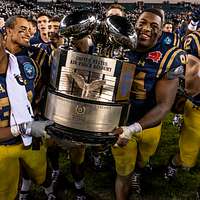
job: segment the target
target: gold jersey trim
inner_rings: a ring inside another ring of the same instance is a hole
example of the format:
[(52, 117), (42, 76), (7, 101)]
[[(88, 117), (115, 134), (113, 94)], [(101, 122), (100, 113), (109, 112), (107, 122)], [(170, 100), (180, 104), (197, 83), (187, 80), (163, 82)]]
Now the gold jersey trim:
[(0, 107), (10, 106), (9, 105), (9, 101), (8, 97), (3, 97), (5, 98), (1, 98), (0, 101)]
[(160, 75), (163, 69), (165, 63), (170, 53), (176, 49), (178, 47), (173, 47), (167, 51), (164, 56), (160, 64), (156, 77), (159, 78)]
[(9, 124), (9, 120), (0, 120), (0, 127), (3, 128), (8, 126)]

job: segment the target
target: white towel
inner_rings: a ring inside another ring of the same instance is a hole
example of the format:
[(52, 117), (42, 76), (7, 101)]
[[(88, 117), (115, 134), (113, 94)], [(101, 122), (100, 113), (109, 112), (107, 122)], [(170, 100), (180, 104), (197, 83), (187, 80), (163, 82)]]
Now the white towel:
[[(17, 81), (16, 76), (21, 77), (19, 67), (17, 60), (17, 59), (14, 55), (10, 54), (12, 53), (6, 52), (9, 53), (9, 60), (6, 78), (7, 91), (10, 104), (11, 108), (10, 121), (10, 126), (15, 125), (21, 124), (23, 123), (30, 122), (34, 119), (32, 119), (33, 113), (32, 108), (27, 95), (26, 89), (24, 85), (20, 85)], [(23, 135), (22, 138), (25, 146), (29, 146), (32, 142), (32, 137), (28, 135)]]

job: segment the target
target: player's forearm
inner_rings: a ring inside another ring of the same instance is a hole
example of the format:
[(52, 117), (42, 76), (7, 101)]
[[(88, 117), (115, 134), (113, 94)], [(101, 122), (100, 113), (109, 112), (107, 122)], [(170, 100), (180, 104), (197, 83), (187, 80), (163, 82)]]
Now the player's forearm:
[(166, 104), (162, 103), (164, 104), (159, 104), (156, 106), (151, 110), (142, 118), (138, 121), (144, 130), (145, 129), (150, 128), (155, 126), (161, 122), (169, 112), (171, 108), (170, 106), (166, 106)]
[(143, 129), (149, 128), (153, 127), (161, 122), (170, 111), (175, 99), (177, 91), (178, 85), (178, 79), (169, 80), (164, 77), (163, 78), (157, 82), (156, 89), (156, 100), (157, 104), (143, 117), (139, 120), (139, 122), (141, 125)]
[(159, 104), (155, 107), (140, 120), (139, 121), (132, 124), (128, 126), (123, 126), (118, 129), (117, 130), (120, 135), (121, 138), (129, 139), (128, 140), (132, 138), (132, 136), (139, 137), (139, 136), (143, 129), (145, 129), (153, 127), (159, 124), (161, 121), (166, 115), (169, 111), (171, 109), (167, 109), (166, 105), (163, 103), (164, 104)]

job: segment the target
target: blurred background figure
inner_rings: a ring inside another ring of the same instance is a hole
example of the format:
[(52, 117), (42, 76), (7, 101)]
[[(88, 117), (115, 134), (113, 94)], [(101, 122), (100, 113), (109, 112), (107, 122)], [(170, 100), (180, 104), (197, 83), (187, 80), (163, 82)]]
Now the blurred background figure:
[(172, 22), (165, 22), (163, 26), (163, 31), (166, 32), (171, 32), (169, 33), (173, 32), (173, 26)]
[(48, 25), (50, 17), (48, 14), (44, 13), (39, 13), (37, 19), (37, 27), (38, 31), (35, 33), (34, 37), (31, 38), (30, 42), (33, 46), (33, 44), (46, 43), (46, 45), (49, 41), (48, 34)]

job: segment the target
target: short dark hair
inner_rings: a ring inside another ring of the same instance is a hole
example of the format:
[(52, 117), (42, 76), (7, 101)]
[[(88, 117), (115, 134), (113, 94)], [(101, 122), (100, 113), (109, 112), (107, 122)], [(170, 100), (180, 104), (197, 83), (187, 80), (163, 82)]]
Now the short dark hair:
[(48, 16), (46, 17), (51, 18), (51, 16), (43, 12), (40, 12), (39, 14), (38, 12), (37, 19), (42, 16)]
[(36, 20), (32, 18), (28, 18), (28, 20), (31, 24), (32, 23), (33, 26), (37, 26), (37, 21)]
[(28, 22), (28, 20), (25, 16), (21, 15), (14, 15), (16, 16), (12, 16), (7, 19), (5, 23), (5, 28), (14, 28), (14, 27), (16, 20), (22, 18), (22, 19), (26, 19)]
[(51, 18), (50, 18), (49, 22), (56, 21), (56, 22), (60, 22), (61, 21), (60, 17), (56, 16), (55, 16)]
[(165, 20), (164, 18), (165, 18), (164, 14), (163, 14), (161, 9), (153, 8), (150, 8), (146, 9), (141, 13), (148, 12), (152, 13), (160, 17), (161, 19), (161, 20), (162, 26)]
[(118, 9), (122, 11), (124, 13), (125, 13), (125, 9), (122, 5), (115, 3), (116, 4), (112, 4), (108, 7), (107, 11), (111, 10), (112, 9)]
[(172, 25), (174, 24), (170, 21), (166, 21), (163, 25), (164, 27), (166, 24), (170, 24)]

